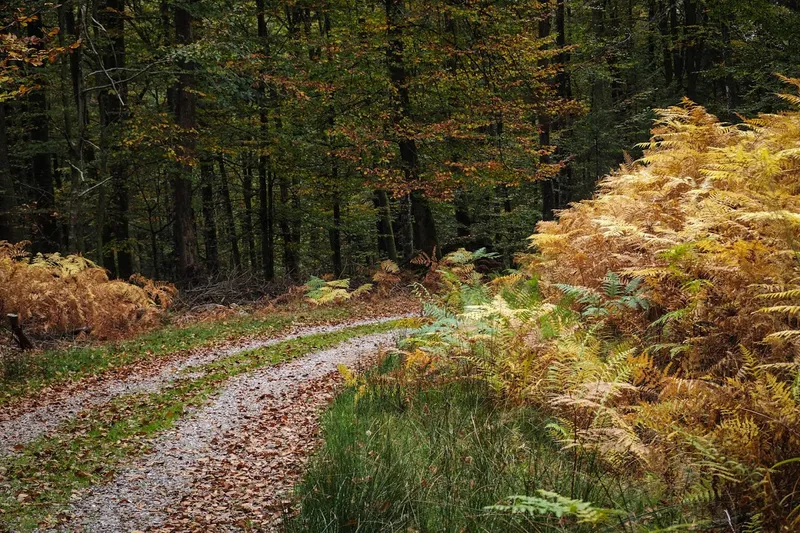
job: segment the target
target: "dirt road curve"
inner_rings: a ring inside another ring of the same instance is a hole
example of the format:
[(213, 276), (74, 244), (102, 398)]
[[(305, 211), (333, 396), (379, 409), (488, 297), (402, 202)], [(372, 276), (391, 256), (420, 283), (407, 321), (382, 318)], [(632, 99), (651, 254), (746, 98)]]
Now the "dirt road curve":
[[(383, 349), (394, 346), (402, 333), (395, 331), (357, 337), (332, 347), (277, 366), (269, 366), (232, 378), (209, 404), (191, 413), (155, 439), (150, 453), (134, 459), (107, 484), (97, 485), (73, 497), (72, 505), (59, 515), (60, 525), (54, 531), (82, 531), (95, 533), (157, 531), (239, 531), (245, 529), (263, 531), (276, 530), (289, 508), (291, 487), (300, 479), (306, 460), (313, 447), (319, 413), (332, 397), (335, 385), (342, 380), (336, 366), (343, 364), (351, 368), (365, 366)], [(321, 332), (319, 328), (295, 333), (294, 337)]]

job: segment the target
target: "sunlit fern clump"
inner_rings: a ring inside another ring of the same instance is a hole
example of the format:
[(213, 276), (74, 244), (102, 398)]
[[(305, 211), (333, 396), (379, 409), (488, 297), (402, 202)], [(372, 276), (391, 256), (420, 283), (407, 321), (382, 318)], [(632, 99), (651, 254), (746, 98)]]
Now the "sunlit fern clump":
[(364, 284), (351, 291), (349, 279), (330, 280), (330, 281), (314, 276), (305, 284), (305, 296), (308, 301), (315, 305), (320, 305), (342, 301), (365, 294), (371, 290), (373, 286), (372, 284)]
[(472, 282), (451, 271), (441, 275), (446, 293), (432, 300), (427, 309), (435, 320), (412, 342), (403, 376), (431, 379), (481, 379), (504, 401), (527, 402), (552, 415), (551, 432), (578, 461), (603, 459), (611, 476), (639, 477), (671, 509), (681, 509), (688, 521), (703, 520), (712, 525), (739, 531), (796, 531), (800, 523), (800, 324), (800, 111), (764, 115), (736, 126), (723, 124), (703, 109), (688, 102), (663, 111), (641, 161), (629, 162), (603, 180), (597, 197), (561, 211), (558, 222), (540, 222), (531, 253), (521, 258), (525, 269), (485, 285), (483, 298), (463, 298), (464, 293), (479, 294)]
[(155, 325), (163, 309), (168, 308), (177, 292), (173, 285), (153, 281), (138, 275), (127, 281), (109, 279), (107, 271), (81, 256), (52, 254), (31, 256), (26, 250), (27, 242), (15, 244), (0, 240), (0, 314), (14, 313), (19, 315), (26, 331), (36, 334), (62, 334), (78, 330), (89, 331), (94, 338), (117, 338)]

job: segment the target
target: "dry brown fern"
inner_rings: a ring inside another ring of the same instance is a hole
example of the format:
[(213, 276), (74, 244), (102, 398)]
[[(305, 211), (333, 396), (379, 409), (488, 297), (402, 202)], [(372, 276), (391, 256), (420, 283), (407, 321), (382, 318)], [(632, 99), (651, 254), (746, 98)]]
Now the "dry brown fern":
[(157, 323), (162, 310), (169, 306), (177, 292), (174, 286), (137, 276), (132, 279), (136, 284), (118, 280), (110, 280), (106, 270), (78, 255), (62, 256), (58, 254), (38, 255), (32, 258), (26, 251), (27, 242), (13, 244), (0, 240), (0, 313), (17, 313), (27, 330), (35, 334), (62, 334), (86, 328), (97, 338), (117, 338), (151, 327)]

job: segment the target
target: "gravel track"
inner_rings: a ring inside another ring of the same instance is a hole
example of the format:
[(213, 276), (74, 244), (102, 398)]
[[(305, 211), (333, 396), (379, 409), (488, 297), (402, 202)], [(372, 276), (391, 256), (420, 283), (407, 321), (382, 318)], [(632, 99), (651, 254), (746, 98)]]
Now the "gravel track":
[[(394, 345), (402, 332), (395, 331), (353, 338), (333, 348), (311, 354), (277, 366), (269, 366), (232, 378), (210, 404), (178, 422), (174, 427), (155, 439), (152, 452), (136, 460), (132, 465), (121, 470), (109, 484), (94, 486), (76, 499), (65, 513), (66, 521), (58, 531), (83, 531), (95, 533), (130, 532), (156, 529), (166, 521), (171, 511), (192, 489), (193, 480), (190, 472), (219, 454), (219, 444), (227, 432), (247, 431), (246, 426), (258, 418), (275, 397), (297, 388), (308, 382), (336, 371), (338, 364), (354, 366), (382, 348)], [(313, 332), (333, 331), (340, 328), (314, 328)], [(260, 346), (252, 343), (247, 349)]]
[(154, 375), (146, 373), (127, 376), (123, 379), (106, 381), (95, 387), (91, 386), (65, 397), (58, 397), (4, 420), (0, 420), (0, 457), (14, 453), (16, 449), (51, 431), (64, 422), (73, 419), (82, 411), (106, 403), (119, 396), (127, 394), (156, 392), (173, 382), (176, 378), (185, 376), (191, 369), (238, 353), (309, 335), (333, 332), (361, 325), (375, 324), (412, 316), (406, 315), (356, 321), (343, 324), (295, 328), (292, 332), (276, 338), (238, 342), (219, 348), (202, 351), (188, 357), (172, 361)]

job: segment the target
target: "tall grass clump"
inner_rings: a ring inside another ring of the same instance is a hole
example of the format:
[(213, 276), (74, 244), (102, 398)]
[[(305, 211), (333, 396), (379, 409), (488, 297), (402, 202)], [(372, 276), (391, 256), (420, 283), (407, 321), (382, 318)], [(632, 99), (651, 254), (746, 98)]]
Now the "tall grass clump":
[(302, 499), (300, 515), (288, 524), (291, 531), (595, 531), (597, 524), (585, 524), (564, 509), (565, 515), (520, 513), (510, 514), (489, 508), (512, 494), (534, 494), (539, 490), (571, 496), (574, 502), (591, 502), (595, 513), (607, 511), (605, 507), (625, 507), (627, 512), (602, 514), (605, 526), (625, 528), (630, 517), (646, 513), (647, 503), (634, 487), (611, 483), (604, 485), (596, 481), (605, 475), (601, 463), (589, 460), (576, 464), (572, 455), (562, 453), (546, 429), (548, 421), (536, 410), (525, 406), (497, 405), (485, 383), (454, 382), (436, 387), (407, 388), (398, 379), (404, 363), (389, 358), (381, 371), (361, 380), (337, 398), (322, 420), (323, 447), (312, 461), (309, 472), (299, 490)]

